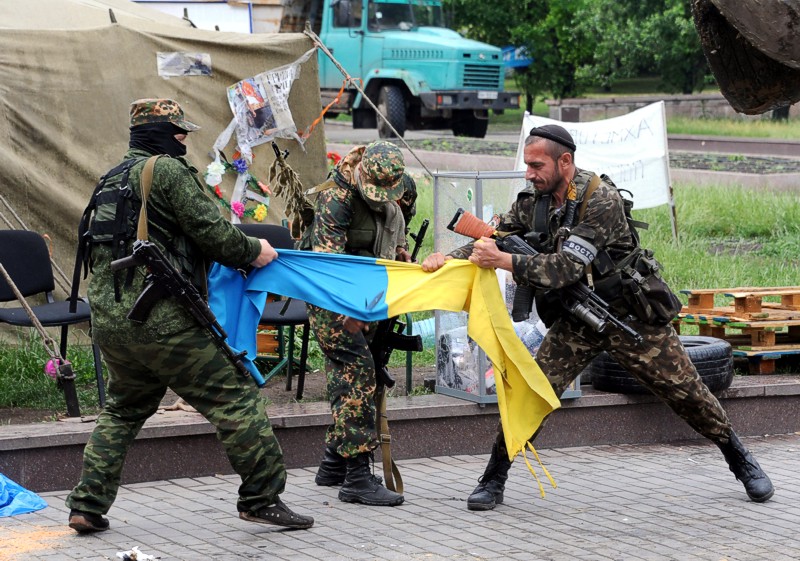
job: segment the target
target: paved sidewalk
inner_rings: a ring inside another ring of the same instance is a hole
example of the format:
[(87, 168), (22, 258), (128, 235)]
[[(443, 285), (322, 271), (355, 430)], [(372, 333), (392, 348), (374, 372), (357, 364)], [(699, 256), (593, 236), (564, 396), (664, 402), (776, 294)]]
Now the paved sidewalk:
[(503, 505), (489, 513), (468, 512), (465, 500), (483, 469), (487, 456), (440, 457), (398, 462), (406, 485), (406, 504), (395, 508), (365, 507), (338, 502), (335, 488), (318, 488), (313, 481), (315, 469), (291, 469), (287, 490), (282, 496), (291, 507), (317, 518), (314, 528), (304, 531), (291, 531), (239, 521), (234, 510), (238, 477), (226, 476), (154, 482), (123, 486), (110, 514), (111, 530), (92, 536), (78, 536), (66, 527), (65, 491), (41, 494), (51, 506), (38, 512), (0, 520), (0, 561), (117, 560), (116, 553), (137, 546), (142, 552), (166, 560), (203, 561), (265, 560), (324, 561), (367, 560), (546, 560), (550, 561), (621, 560), (795, 561), (800, 558), (800, 434), (744, 439), (776, 484), (776, 496), (766, 504), (750, 503), (718, 452), (711, 444), (603, 446), (541, 450), (540, 457), (559, 485), (553, 490), (543, 477), (547, 495), (542, 500), (524, 462), (514, 462)]

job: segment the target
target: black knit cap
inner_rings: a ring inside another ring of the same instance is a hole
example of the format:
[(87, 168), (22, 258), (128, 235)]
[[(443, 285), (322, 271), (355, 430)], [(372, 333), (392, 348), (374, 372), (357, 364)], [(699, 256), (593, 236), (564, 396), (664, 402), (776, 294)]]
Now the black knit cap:
[(558, 125), (550, 124), (538, 127), (531, 128), (529, 135), (545, 138), (553, 141), (574, 151), (576, 150), (576, 145), (572, 137), (566, 129)]

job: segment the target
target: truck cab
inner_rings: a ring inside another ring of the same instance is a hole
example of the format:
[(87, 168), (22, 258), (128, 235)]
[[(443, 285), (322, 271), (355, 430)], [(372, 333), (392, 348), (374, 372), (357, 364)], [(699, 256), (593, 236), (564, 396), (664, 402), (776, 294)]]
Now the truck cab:
[(519, 94), (504, 91), (504, 68), (501, 48), (466, 39), (444, 25), (441, 0), (324, 0), (319, 36), (333, 56), (353, 79), (358, 80), (365, 93), (395, 130), (376, 116), (375, 111), (324, 52), (319, 52), (320, 84), (324, 106), (338, 98), (328, 114), (352, 113), (354, 128), (378, 128), (380, 138), (402, 136), (409, 129), (451, 128), (455, 135), (482, 138), (487, 132), (489, 111), (501, 112), (505, 109), (519, 107)]

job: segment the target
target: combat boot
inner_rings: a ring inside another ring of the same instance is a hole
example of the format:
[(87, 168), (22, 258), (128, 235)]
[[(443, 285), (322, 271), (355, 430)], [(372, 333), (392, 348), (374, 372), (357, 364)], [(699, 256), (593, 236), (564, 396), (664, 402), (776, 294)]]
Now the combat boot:
[(315, 479), (315, 483), (320, 486), (337, 486), (342, 484), (345, 479), (347, 471), (347, 464), (346, 459), (337, 453), (332, 445), (326, 447), (325, 452), (317, 472)]
[(732, 432), (728, 442), (724, 444), (717, 443), (723, 454), (729, 466), (730, 470), (743, 485), (749, 498), (755, 502), (765, 502), (773, 496), (774, 490), (772, 482), (746, 447), (741, 443), (736, 434)]
[(467, 506), (469, 510), (478, 511), (492, 510), (499, 504), (503, 504), (504, 496), (504, 485), (507, 480), (511, 462), (505, 452), (494, 442), (490, 458), (484, 473), (479, 479), (479, 483), (467, 500)]
[(370, 453), (363, 453), (354, 457), (346, 459), (346, 476), (338, 495), (339, 499), (344, 502), (360, 503), (373, 506), (396, 506), (402, 504), (405, 496), (383, 487), (381, 479), (372, 474), (370, 467)]

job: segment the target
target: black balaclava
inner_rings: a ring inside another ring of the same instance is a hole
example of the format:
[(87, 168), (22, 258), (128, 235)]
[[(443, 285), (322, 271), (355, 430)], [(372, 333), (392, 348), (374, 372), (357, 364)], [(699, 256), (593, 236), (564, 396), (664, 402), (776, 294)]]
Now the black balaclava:
[(174, 138), (175, 134), (187, 134), (187, 131), (169, 122), (159, 122), (157, 123), (147, 123), (135, 126), (130, 128), (130, 138), (129, 147), (133, 149), (140, 149), (155, 155), (165, 154), (174, 157), (184, 156), (186, 153), (186, 146)]

